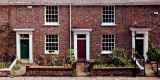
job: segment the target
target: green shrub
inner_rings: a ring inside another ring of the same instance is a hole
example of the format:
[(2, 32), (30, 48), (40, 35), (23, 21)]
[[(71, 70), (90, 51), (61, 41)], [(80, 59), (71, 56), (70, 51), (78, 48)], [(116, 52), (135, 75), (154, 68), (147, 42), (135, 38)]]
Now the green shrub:
[(74, 59), (75, 58), (74, 55), (74, 50), (72, 49), (70, 49), (66, 52), (68, 52), (67, 56), (69, 64), (72, 65), (73, 65)]
[(15, 70), (19, 70), (21, 68), (21, 64), (18, 63), (14, 65), (13, 69)]
[(157, 59), (160, 63), (160, 58), (159, 60), (160, 56), (160, 50), (153, 45), (154, 44), (149, 41), (148, 48), (148, 52), (147, 53), (149, 62), (150, 61), (157, 61)]
[(131, 57), (129, 57), (129, 56), (125, 50), (123, 49), (118, 48), (112, 51), (114, 52), (109, 55), (109, 57), (113, 60), (111, 61), (112, 63), (113, 64), (118, 67), (119, 66), (131, 66)]
[(107, 64), (103, 63), (98, 63), (94, 65), (95, 67), (102, 68), (107, 66)]

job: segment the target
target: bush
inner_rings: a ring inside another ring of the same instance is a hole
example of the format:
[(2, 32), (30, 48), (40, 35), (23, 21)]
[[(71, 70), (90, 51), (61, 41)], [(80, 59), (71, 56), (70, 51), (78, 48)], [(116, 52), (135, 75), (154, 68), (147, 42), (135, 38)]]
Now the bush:
[(132, 61), (130, 56), (129, 58), (129, 56), (125, 50), (123, 49), (118, 48), (112, 51), (114, 52), (108, 56), (113, 60), (111, 61), (112, 63), (113, 64), (118, 67), (119, 66), (131, 66), (131, 61)]
[(160, 58), (159, 60), (160, 56), (160, 49), (157, 48), (153, 45), (154, 44), (149, 41), (148, 48), (148, 52), (147, 53), (149, 62), (150, 61), (157, 61), (157, 59), (160, 63)]
[(68, 52), (67, 56), (69, 64), (72, 65), (73, 65), (74, 59), (75, 59), (74, 54), (74, 50), (72, 49), (70, 49), (66, 52)]

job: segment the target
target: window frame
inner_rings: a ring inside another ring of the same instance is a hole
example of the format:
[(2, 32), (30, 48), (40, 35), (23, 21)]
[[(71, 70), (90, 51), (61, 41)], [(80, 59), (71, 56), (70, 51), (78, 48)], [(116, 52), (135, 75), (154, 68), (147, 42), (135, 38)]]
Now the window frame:
[(59, 6), (51, 6), (53, 7), (57, 7), (57, 9), (58, 15), (57, 13), (58, 17), (58, 22), (46, 22), (46, 12), (47, 8), (46, 10), (47, 6), (45, 6), (44, 9), (44, 25), (49, 26), (59, 26)]
[(58, 42), (52, 42), (54, 43), (58, 43), (58, 50), (54, 50), (58, 52), (59, 55), (59, 35), (55, 34), (48, 34), (46, 35), (45, 36), (45, 41), (44, 39), (45, 43), (45, 49), (44, 47), (45, 51), (45, 54), (56, 54), (54, 53), (50, 53), (50, 52), (46, 50), (46, 45), (47, 41), (46, 43), (47, 35), (57, 35)]
[(108, 23), (110, 22), (103, 22), (103, 18), (104, 20), (103, 15), (104, 15), (103, 12), (103, 10), (104, 12), (103, 7), (110, 7), (108, 6), (103, 6), (102, 9), (102, 21), (101, 19), (102, 23), (101, 26), (116, 26), (116, 13), (115, 6), (111, 6), (115, 8), (113, 8), (114, 10), (113, 9), (114, 13), (114, 22), (112, 23), (113, 22)]
[[(101, 54), (111, 54), (113, 52), (110, 50), (104, 50), (102, 49), (103, 45), (103, 35), (111, 35), (113, 34), (103, 34), (101, 37)], [(114, 48), (112, 49), (115, 49), (115, 46), (116, 42), (115, 44), (116, 38), (114, 34), (113, 37), (114, 35), (114, 47), (113, 45)]]

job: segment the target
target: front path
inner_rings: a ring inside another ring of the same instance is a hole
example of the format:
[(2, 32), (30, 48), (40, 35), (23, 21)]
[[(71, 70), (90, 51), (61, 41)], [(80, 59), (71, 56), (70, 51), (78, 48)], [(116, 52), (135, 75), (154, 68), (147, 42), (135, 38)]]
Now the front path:
[(120, 77), (116, 76), (118, 77), (12, 77), (14, 78), (8, 77), (0, 77), (0, 80), (160, 80), (160, 78), (158, 77)]

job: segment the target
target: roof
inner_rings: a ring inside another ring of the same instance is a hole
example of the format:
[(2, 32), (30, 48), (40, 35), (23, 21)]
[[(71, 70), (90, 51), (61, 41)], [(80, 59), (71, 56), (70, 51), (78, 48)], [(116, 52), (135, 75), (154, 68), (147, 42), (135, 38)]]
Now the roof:
[(69, 3), (72, 3), (72, 5), (160, 5), (160, 0), (0, 0), (0, 5), (69, 5)]

